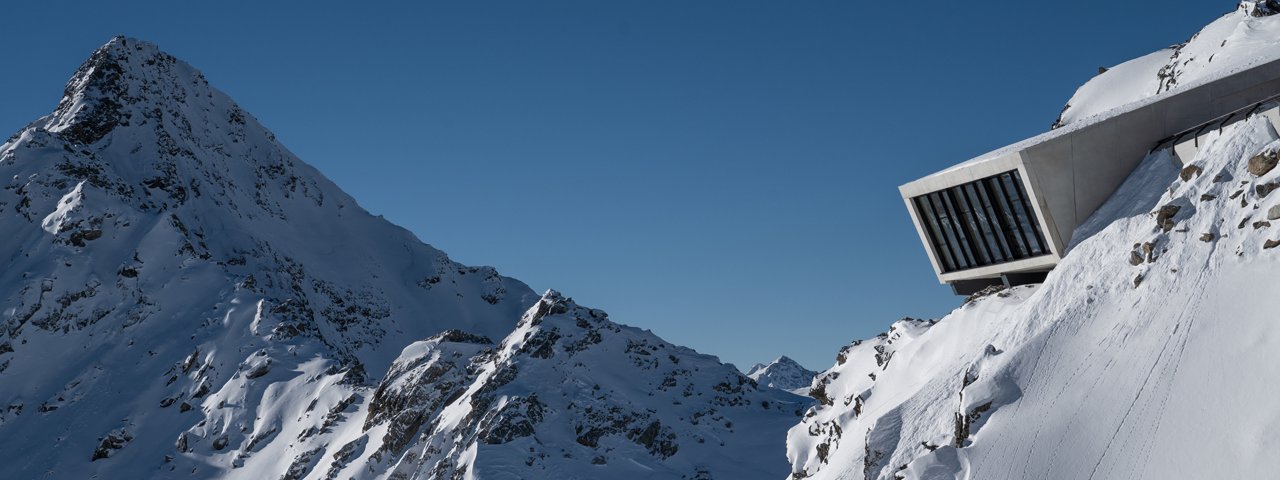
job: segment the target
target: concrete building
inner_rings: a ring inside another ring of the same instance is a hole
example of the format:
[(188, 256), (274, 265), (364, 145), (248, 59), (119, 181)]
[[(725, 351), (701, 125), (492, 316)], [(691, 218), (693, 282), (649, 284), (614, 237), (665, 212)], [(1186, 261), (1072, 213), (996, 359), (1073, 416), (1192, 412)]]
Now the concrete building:
[(898, 187), (940, 282), (951, 285), (957, 294), (966, 295), (996, 284), (1038, 283), (1062, 259), (1074, 229), (1101, 205), (1152, 149), (1172, 147), (1179, 161), (1190, 160), (1205, 133), (1255, 114), (1265, 114), (1280, 126), (1280, 117), (1272, 104), (1280, 90), (1280, 60), (1269, 62), (1202, 84), (1184, 87), (1118, 108), (1096, 120), (1077, 122), (973, 159)]

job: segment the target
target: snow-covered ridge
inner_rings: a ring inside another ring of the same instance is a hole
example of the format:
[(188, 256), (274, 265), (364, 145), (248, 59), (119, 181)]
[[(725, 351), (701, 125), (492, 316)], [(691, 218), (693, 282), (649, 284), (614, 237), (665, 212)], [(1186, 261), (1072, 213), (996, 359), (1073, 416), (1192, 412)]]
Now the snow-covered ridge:
[(1185, 44), (1170, 47), (1122, 64), (1099, 75), (1078, 89), (1049, 131), (988, 152), (934, 173), (927, 178), (939, 176), (1013, 153), (1075, 133), (1087, 127), (1158, 102), (1167, 96), (1206, 85), (1212, 82), (1257, 66), (1280, 60), (1280, 15), (1260, 13), (1248, 5), (1267, 2), (1250, 0), (1241, 3), (1239, 7), (1210, 24)]
[[(19, 479), (51, 473), (62, 477), (152, 477), (179, 470), (207, 477), (234, 466), (263, 474), (257, 459), (290, 458), (320, 441), (301, 434), (328, 421), (289, 412), (296, 404), (325, 411), (349, 404), (356, 387), (378, 379), (404, 345), (452, 327), (502, 337), (537, 296), (528, 287), (489, 268), (462, 266), (403, 230), (363, 211), (355, 201), (280, 145), (272, 134), (186, 64), (142, 41), (117, 37), (93, 53), (70, 80), (56, 111), (24, 128), (0, 146), (0, 231), (0, 372), (0, 450), (26, 454), (5, 459), (0, 476)], [(283, 433), (293, 436), (293, 445), (271, 441)], [(29, 444), (58, 446), (29, 452)]]
[[(210, 85), (199, 71), (145, 42), (118, 36), (92, 54), (71, 79), (55, 112), (30, 124), (0, 146), (0, 312), (0, 453), (0, 478), (338, 478), (384, 478), (399, 471), (431, 479), (449, 472), (475, 479), (477, 472), (565, 478), (556, 472), (647, 471), (696, 475), (773, 477), (786, 474), (783, 433), (804, 407), (803, 398), (760, 386), (717, 360), (603, 320), (603, 312), (579, 307), (557, 296), (542, 296), (491, 268), (462, 265), (398, 227), (366, 212), (324, 176), (289, 152), (252, 116)], [(586, 405), (601, 409), (600, 425), (613, 426), (590, 447), (563, 433)], [(565, 402), (562, 392), (596, 382), (613, 396)], [(530, 441), (557, 458), (528, 463)], [(669, 374), (680, 390), (650, 394), (664, 385)], [(738, 448), (753, 452), (753, 461), (741, 462), (732, 455)], [(520, 348), (542, 340), (546, 349)]]
[(1236, 10), (1211, 23), (1186, 42), (1134, 59), (1111, 68), (1082, 85), (1068, 102), (1053, 128), (1057, 128), (1079, 122), (1088, 123), (1090, 118), (1105, 117), (1110, 110), (1153, 97), (1209, 82), (1280, 57), (1280, 17), (1273, 16), (1280, 11), (1273, 0), (1247, 0), (1241, 2)]
[[(379, 412), (366, 421), (366, 429), (389, 432), (383, 437), (362, 437), (354, 440), (371, 460), (358, 460), (340, 476), (366, 469), (386, 469), (392, 477), (455, 478), (459, 476), (541, 478), (781, 478), (788, 471), (781, 447), (785, 432), (809, 403), (807, 399), (762, 386), (714, 358), (666, 343), (649, 332), (612, 323), (603, 311), (581, 307), (552, 290), (524, 315), (516, 329), (500, 343), (478, 352), (472, 345), (460, 356), (456, 346), (411, 347), (392, 370), (415, 378), (406, 384), (391, 374), (379, 388), (370, 410)], [(418, 393), (401, 401), (408, 384)], [(440, 367), (442, 357), (456, 359), (452, 366)], [(392, 419), (383, 427), (378, 415)]]

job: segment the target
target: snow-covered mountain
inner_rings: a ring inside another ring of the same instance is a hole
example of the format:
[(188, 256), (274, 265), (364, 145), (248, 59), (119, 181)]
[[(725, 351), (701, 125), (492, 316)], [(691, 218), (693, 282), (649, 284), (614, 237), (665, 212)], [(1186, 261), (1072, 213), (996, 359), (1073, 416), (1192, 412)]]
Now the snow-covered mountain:
[(781, 356), (768, 364), (756, 364), (747, 372), (747, 376), (764, 385), (789, 391), (801, 395), (808, 395), (811, 384), (817, 372), (808, 370), (787, 356)]
[[(460, 478), (469, 472), (484, 478), (783, 478), (788, 470), (782, 454), (783, 436), (811, 401), (777, 389), (765, 388), (714, 358), (666, 343), (650, 333), (610, 322), (602, 311), (581, 307), (556, 292), (548, 292), (521, 320), (515, 331), (499, 344), (474, 354), (479, 338), (462, 347), (424, 342), (409, 346), (375, 393), (364, 424), (369, 433), (354, 440), (368, 456), (340, 477), (370, 469), (386, 468), (397, 478)], [(469, 362), (441, 367), (447, 359), (461, 360), (471, 356)], [(438, 398), (453, 399), (443, 405)]]
[(1275, 0), (1244, 0), (1236, 9), (1208, 25), (1185, 42), (1126, 62), (1106, 70), (1080, 87), (1064, 108), (1054, 127), (1061, 127), (1104, 114), (1113, 108), (1175, 90), (1205, 83), (1248, 68), (1280, 58), (1280, 23), (1274, 15), (1280, 12), (1280, 3)]
[[(279, 144), (274, 136), (190, 66), (144, 42), (117, 37), (93, 53), (71, 79), (57, 108), (0, 144), (0, 371), (0, 478), (338, 478), (401, 478), (584, 477), (621, 472), (638, 476), (742, 478), (785, 476), (784, 431), (807, 405), (802, 398), (757, 384), (716, 359), (664, 343), (651, 334), (609, 322), (599, 310), (584, 309), (552, 292), (542, 296), (491, 268), (460, 265), (408, 232), (364, 211), (346, 194)], [(431, 179), (423, 179), (425, 201), (430, 202)]]
[[(885, 335), (845, 346), (834, 365), (815, 380), (816, 405), (790, 433), (788, 451), (795, 479), (1059, 479), (1272, 478), (1279, 471), (1280, 413), (1273, 405), (1280, 390), (1270, 380), (1280, 374), (1280, 329), (1276, 328), (1280, 259), (1280, 196), (1272, 192), (1280, 186), (1280, 136), (1264, 118), (1255, 117), (1214, 132), (1184, 169), (1166, 152), (1151, 153), (1105, 205), (1075, 232), (1070, 251), (1042, 285), (1013, 288), (973, 300), (938, 321), (903, 320), (893, 324)], [(1280, 33), (1280, 17), (1255, 17), (1244, 9), (1218, 20), (1192, 42), (1223, 42), (1214, 31), (1248, 32), (1256, 50), (1241, 47), (1234, 58), (1273, 56)], [(1221, 72), (1205, 68), (1196, 75), (1209, 79)], [(1219, 55), (1212, 65), (1234, 65)], [(1245, 39), (1232, 35), (1226, 47)]]

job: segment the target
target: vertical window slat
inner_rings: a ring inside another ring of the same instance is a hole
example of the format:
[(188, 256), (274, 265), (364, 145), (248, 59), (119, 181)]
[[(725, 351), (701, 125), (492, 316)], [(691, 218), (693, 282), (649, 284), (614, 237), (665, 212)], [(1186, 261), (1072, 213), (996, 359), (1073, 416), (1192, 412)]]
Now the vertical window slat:
[(975, 258), (980, 266), (988, 265), (993, 263), (990, 253), (986, 247), (981, 230), (976, 219), (974, 209), (963, 192), (962, 185), (947, 190), (949, 196), (960, 211), (963, 222), (962, 225), (965, 229), (970, 242), (969, 248), (973, 250)]
[(952, 251), (956, 264), (959, 269), (967, 269), (972, 267), (964, 253), (964, 248), (962, 243), (960, 237), (953, 227), (954, 223), (940, 193), (936, 191), (929, 196), (931, 205), (932, 205), (945, 234)]
[(1027, 218), (1032, 227), (1031, 230), (1036, 238), (1038, 243), (1041, 247), (1041, 252), (1045, 254), (1050, 253), (1042, 233), (1039, 228), (1039, 223), (1030, 204), (1029, 196), (1026, 193), (1021, 180), (1020, 175), (1017, 171), (1010, 172), (1015, 180), (1015, 185), (1018, 190), (1019, 195), (1023, 203), (1024, 211), (1027, 211)]
[(984, 179), (974, 183), (974, 188), (979, 197), (987, 216), (992, 234), (993, 240), (996, 244), (1004, 261), (1011, 261), (1015, 258), (1006, 238), (1002, 220), (989, 193), (987, 182)]
[(964, 220), (960, 216), (958, 207), (953, 203), (949, 190), (943, 190), (938, 193), (948, 214), (948, 218), (957, 237), (961, 252), (970, 268), (981, 266), (977, 261), (971, 242), (963, 224)]
[(1021, 194), (1021, 190), (1017, 185), (1019, 182), (1016, 176), (1010, 174), (1006, 174), (1001, 176), (1006, 188), (1006, 193), (1010, 195), (1009, 200), (1014, 209), (1018, 224), (1024, 238), (1027, 243), (1030, 254), (1035, 255), (1039, 255), (1043, 253), (1037, 238), (1032, 231), (1034, 225), (1033, 221), (1029, 219), (1026, 210), (1027, 205), (1023, 200)]
[(914, 204), (920, 218), (921, 226), (929, 240), (936, 256), (944, 271), (955, 271), (957, 267), (951, 256), (949, 249), (941, 232), (937, 219), (928, 203), (928, 197), (922, 196), (914, 198)]
[(1010, 236), (1017, 245), (1019, 252), (1018, 256), (1021, 258), (1032, 256), (1029, 244), (1023, 231), (1018, 221), (1016, 210), (1013, 204), (1010, 200), (1011, 196), (1008, 191), (1003, 182), (1003, 176), (999, 176), (991, 179), (991, 184), (997, 191), (997, 198), (1001, 205), (1001, 210), (1006, 219)]
[(974, 183), (970, 183), (962, 186), (962, 190), (971, 205), (977, 225), (981, 232), (983, 243), (991, 259), (992, 263), (1003, 263), (1007, 261), (995, 237), (987, 210), (978, 194)]

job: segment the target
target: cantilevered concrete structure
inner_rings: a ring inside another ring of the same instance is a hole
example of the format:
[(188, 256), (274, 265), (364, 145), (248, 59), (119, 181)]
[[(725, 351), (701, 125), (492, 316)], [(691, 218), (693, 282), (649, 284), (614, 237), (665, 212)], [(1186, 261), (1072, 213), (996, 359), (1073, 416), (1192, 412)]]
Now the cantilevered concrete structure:
[(1101, 205), (1149, 152), (1158, 147), (1173, 147), (1177, 157), (1189, 161), (1204, 134), (1253, 113), (1266, 113), (1273, 121), (1280, 120), (1275, 109), (1264, 106), (1280, 93), (1280, 60), (1275, 60), (1213, 80), (1176, 89), (1034, 137), (900, 186), (900, 192), (940, 282), (952, 285), (957, 294), (968, 294), (994, 284), (1036, 283), (1062, 259), (1074, 229)]

